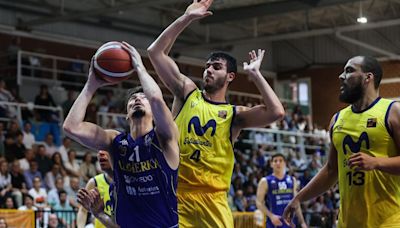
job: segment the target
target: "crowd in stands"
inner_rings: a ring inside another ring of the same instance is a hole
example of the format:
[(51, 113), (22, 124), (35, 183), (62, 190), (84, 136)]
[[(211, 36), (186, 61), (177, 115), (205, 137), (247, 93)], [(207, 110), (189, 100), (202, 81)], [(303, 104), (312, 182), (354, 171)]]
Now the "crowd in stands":
[[(21, 110), (21, 119), (17, 120), (17, 112), (8, 106), (0, 104), (0, 208), (27, 210), (41, 210), (52, 212), (38, 217), (38, 222), (47, 225), (55, 223), (69, 227), (75, 227), (76, 214), (58, 212), (64, 210), (77, 210), (76, 193), (92, 177), (101, 171), (93, 156), (93, 152), (87, 151), (81, 160), (76, 159), (77, 151), (71, 147), (72, 141), (68, 138), (62, 138), (60, 132), (51, 128), (46, 128), (46, 134), (41, 133), (37, 123), (56, 123), (60, 121), (60, 114), (54, 111), (25, 108)], [(276, 140), (273, 135), (265, 133), (255, 133), (254, 138), (258, 148), (238, 142), (235, 149), (236, 162), (233, 171), (231, 188), (229, 194), (230, 204), (232, 211), (251, 212), (256, 210), (256, 193), (258, 181), (265, 176), (271, 174), (270, 156), (279, 149), (266, 143)], [(270, 126), (271, 129), (282, 130), (296, 132), (311, 133), (320, 137), (303, 138), (308, 145), (319, 145), (322, 149), (306, 149), (304, 154), (297, 148), (278, 151), (287, 155), (287, 161), (288, 173), (295, 176), (300, 187), (304, 187), (318, 171), (322, 166), (326, 151), (326, 146), (329, 142), (329, 132), (319, 127), (313, 127), (310, 117), (302, 113), (300, 106), (296, 106), (283, 120)], [(87, 121), (100, 124), (106, 128), (112, 128), (125, 129), (126, 122), (122, 116), (99, 116), (98, 112), (112, 113), (119, 114), (124, 113), (125, 106), (122, 99), (115, 99), (122, 96), (117, 96), (111, 90), (98, 97), (89, 105), (85, 119)], [(307, 224), (328, 224), (332, 222), (338, 207), (338, 192), (336, 188), (321, 196), (302, 205)], [(76, 93), (70, 89), (67, 93), (67, 99), (60, 104), (56, 104), (46, 85), (41, 85), (39, 94), (31, 101), (36, 105), (53, 107), (60, 106), (65, 117), (73, 103)], [(25, 103), (18, 95), (15, 89), (7, 90), (5, 81), (0, 80), (0, 101)], [(289, 136), (281, 140), (285, 142), (294, 144), (299, 143), (299, 137)], [(242, 105), (255, 105), (256, 101), (251, 102), (243, 101)]]

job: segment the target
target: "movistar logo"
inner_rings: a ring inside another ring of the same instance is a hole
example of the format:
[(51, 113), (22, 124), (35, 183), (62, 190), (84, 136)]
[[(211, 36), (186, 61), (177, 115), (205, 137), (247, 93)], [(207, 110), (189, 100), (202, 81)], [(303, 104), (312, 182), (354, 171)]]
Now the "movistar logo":
[(193, 125), (195, 133), (199, 136), (203, 136), (208, 129), (211, 128), (212, 128), (211, 136), (213, 136), (215, 135), (216, 127), (216, 121), (213, 119), (209, 120), (204, 126), (201, 126), (200, 120), (198, 116), (194, 116), (189, 122), (188, 127), (188, 132), (190, 133), (192, 129), (191, 125), (192, 126)]
[(344, 154), (347, 154), (347, 147), (346, 147), (347, 145), (349, 149), (350, 147), (351, 152), (356, 153), (356, 152), (360, 152), (360, 149), (363, 142), (365, 141), (366, 148), (369, 149), (370, 147), (370, 145), (368, 135), (366, 132), (362, 132), (357, 142), (354, 142), (350, 135), (345, 136), (344, 140), (343, 141), (343, 150)]

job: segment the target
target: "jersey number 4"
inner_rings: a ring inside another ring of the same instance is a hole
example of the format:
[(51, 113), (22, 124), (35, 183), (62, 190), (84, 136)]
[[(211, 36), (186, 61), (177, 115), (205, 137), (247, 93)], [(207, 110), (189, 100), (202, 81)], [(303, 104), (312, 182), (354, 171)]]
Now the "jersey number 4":
[(134, 151), (130, 156), (128, 159), (130, 161), (134, 161), (134, 158), (137, 158), (135, 160), (137, 161), (135, 162), (140, 162), (139, 151), (139, 146), (136, 146), (134, 149)]
[(195, 150), (190, 157), (190, 159), (195, 160), (193, 161), (199, 162), (200, 160), (200, 150)]

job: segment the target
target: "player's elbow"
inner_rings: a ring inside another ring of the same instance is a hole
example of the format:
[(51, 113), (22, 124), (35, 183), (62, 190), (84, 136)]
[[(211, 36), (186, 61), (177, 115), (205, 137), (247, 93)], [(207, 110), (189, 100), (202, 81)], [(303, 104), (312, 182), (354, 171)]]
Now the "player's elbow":
[(65, 121), (63, 124), (63, 130), (66, 135), (70, 137), (75, 135), (76, 133), (75, 134), (75, 129), (76, 129), (80, 128), (77, 126), (73, 126), (75, 125), (69, 122), (70, 121)]
[(154, 59), (157, 54), (162, 53), (154, 46), (156, 45), (152, 44), (147, 48), (147, 52), (150, 59)]
[(285, 110), (282, 108), (277, 108), (276, 110), (275, 108), (274, 115), (277, 121), (278, 120), (282, 120), (285, 116)]

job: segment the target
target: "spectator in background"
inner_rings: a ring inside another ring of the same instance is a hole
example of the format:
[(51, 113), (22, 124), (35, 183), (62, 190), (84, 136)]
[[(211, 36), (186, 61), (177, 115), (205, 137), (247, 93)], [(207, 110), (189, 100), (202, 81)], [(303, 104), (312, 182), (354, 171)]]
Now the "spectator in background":
[(243, 194), (243, 191), (240, 189), (236, 191), (233, 201), (234, 201), (234, 206), (235, 206), (237, 211), (243, 212), (246, 211), (247, 203), (246, 199)]
[(68, 160), (65, 164), (64, 162), (64, 166), (69, 176), (75, 177), (79, 177), (80, 176), (79, 169), (80, 171), (80, 167), (78, 163), (75, 158), (76, 158), (76, 151), (72, 149), (68, 151)]
[(80, 167), (80, 176), (84, 183), (87, 183), (89, 180), (91, 178), (97, 174), (96, 171), (96, 169), (93, 163), (92, 162), (92, 157), (91, 152), (86, 152), (83, 158), (83, 161)]
[(5, 198), (5, 201), (1, 208), (8, 209), (16, 209), (17, 207), (15, 206), (14, 199), (10, 196), (9, 196)]
[(58, 151), (61, 155), (63, 163), (69, 162), (68, 161), (68, 152), (71, 148), (71, 139), (67, 137), (65, 137), (64, 136), (63, 141), (62, 145), (58, 148), (57, 152)]
[(50, 158), (51, 158), (53, 154), (57, 151), (57, 148), (54, 143), (54, 138), (53, 134), (49, 133), (46, 136), (44, 143), (44, 145), (46, 149), (46, 155)]
[(54, 153), (51, 159), (52, 160), (52, 164), (55, 165), (55, 164), (59, 165), (61, 174), (64, 178), (67, 177), (67, 172), (64, 166), (64, 164), (62, 160), (61, 156), (59, 152), (55, 152), (57, 153)]
[(5, 138), (4, 133), (4, 123), (2, 122), (0, 122), (0, 158), (5, 156), (5, 147), (4, 142)]
[(33, 186), (33, 181), (35, 177), (40, 177), (38, 178), (42, 179), (42, 175), (41, 174), (38, 170), (38, 163), (35, 161), (37, 160), (32, 160), (29, 162), (30, 168), (30, 169), (24, 172), (25, 179), (26, 183), (27, 189), (31, 189)]
[(56, 214), (50, 214), (49, 217), (49, 221), (48, 228), (63, 228), (66, 226), (60, 223), (58, 218)]
[[(62, 190), (61, 190), (57, 193), (59, 193), (59, 203), (55, 205), (53, 209), (55, 210), (62, 211), (72, 211), (73, 209), (67, 200), (67, 195), (66, 191)], [(63, 224), (66, 224), (67, 226), (71, 226), (74, 222), (76, 218), (76, 212), (72, 213), (58, 212), (57, 215), (57, 217), (61, 219)]]
[(70, 186), (65, 188), (66, 191), (68, 195), (70, 205), (75, 208), (78, 209), (79, 207), (79, 205), (77, 201), (77, 194), (79, 190), (80, 187), (79, 182), (79, 178), (77, 177), (71, 177), (70, 180)]
[(65, 118), (69, 112), (69, 111), (71, 108), (75, 100), (75, 92), (72, 90), (68, 90), (67, 95), (67, 99), (63, 102), (61, 106), (62, 106), (64, 117)]
[(25, 178), (21, 171), (19, 163), (20, 162), (16, 160), (12, 163), (11, 174), (12, 194), (12, 195), (15, 199), (17, 207), (21, 206), (22, 204), (23, 199), (22, 194), (24, 194), (28, 193), (28, 189), (26, 187)]
[(295, 171), (301, 171), (306, 169), (307, 168), (307, 164), (305, 160), (301, 155), (300, 151), (295, 151), (295, 157), (291, 160), (291, 164), (290, 165), (294, 167)]
[[(48, 198), (48, 203), (52, 208), (59, 203), (59, 196), (58, 192), (62, 190), (64, 190), (64, 182), (62, 177), (58, 177), (55, 181), (55, 188), (52, 188), (48, 193), (48, 195), (47, 200)], [(68, 200), (69, 202), (69, 199)]]
[(236, 179), (237, 177), (240, 178), (241, 183), (244, 183), (246, 180), (246, 176), (242, 173), (241, 169), (241, 165), (239, 163), (235, 163), (234, 168), (234, 170), (232, 176), (232, 180)]
[(11, 196), (12, 189), (11, 180), (11, 176), (8, 170), (8, 162), (3, 160), (1, 161), (0, 162), (0, 200), (1, 198), (0, 203), (3, 203), (2, 199), (3, 200), (4, 200), (6, 196)]
[(33, 197), (34, 201), (34, 205), (38, 208), (43, 209), (47, 208), (47, 194), (46, 189), (41, 187), (42, 185), (42, 181), (40, 177), (35, 177), (33, 181), (33, 188), (30, 189), (28, 193)]
[(42, 177), (44, 177), (48, 171), (50, 171), (52, 166), (52, 162), (48, 156), (47, 155), (47, 154), (45, 146), (41, 145), (39, 145), (37, 151), (36, 160), (38, 164), (38, 169), (40, 172)]
[[(15, 100), (15, 99), (10, 92), (6, 88), (6, 84), (4, 80), (2, 79), (0, 79), (0, 101), (10, 102), (14, 102)], [(6, 105), (4, 104), (0, 104), (0, 117), (12, 118), (14, 114), (11, 109)]]
[(64, 178), (63, 174), (62, 174), (60, 166), (57, 164), (53, 164), (51, 169), (50, 171), (46, 173), (45, 180), (45, 184), (47, 189), (49, 190), (55, 188), (55, 179), (59, 177)]
[(20, 159), (24, 158), (24, 154), (26, 150), (26, 149), (23, 143), (23, 134), (21, 131), (17, 131), (16, 136), (14, 143), (8, 145), (6, 151), (6, 158), (10, 163), (17, 159), (19, 160)]
[(24, 158), (20, 159), (19, 162), (21, 170), (24, 172), (28, 170), (29, 170), (30, 167), (29, 162), (33, 160), (34, 160), (35, 154), (33, 150), (34, 149), (27, 149), (25, 150), (25, 154)]
[(34, 200), (32, 196), (28, 194), (24, 195), (24, 205), (23, 205), (17, 209), (20, 210), (30, 210), (37, 211), (37, 207), (35, 207), (33, 203), (34, 203)]
[(10, 44), (9, 45), (7, 49), (7, 52), (8, 62), (10, 66), (14, 66), (14, 68), (17, 64), (17, 62), (18, 52), (21, 50), (20, 45), (20, 38), (18, 37), (13, 37)]
[(30, 122), (26, 122), (24, 123), (23, 136), (23, 142), (24, 146), (28, 149), (32, 149), (32, 146), (36, 143), (35, 136), (32, 134), (31, 129), (32, 127)]
[[(48, 86), (44, 84), (43, 83), (40, 87), (40, 91), (38, 95), (35, 98), (35, 105), (39, 105), (52, 107), (56, 107), (56, 105), (52, 97), (48, 91)], [(39, 109), (35, 110), (39, 113), (41, 120), (41, 121), (52, 122), (53, 118), (52, 119), (53, 112), (49, 110)]]

